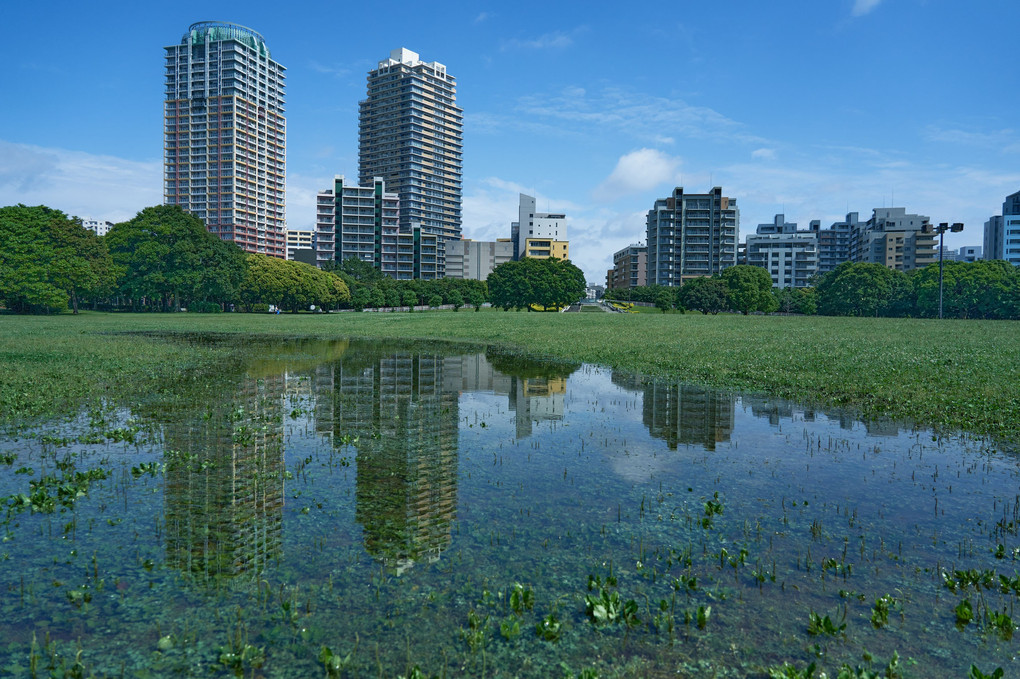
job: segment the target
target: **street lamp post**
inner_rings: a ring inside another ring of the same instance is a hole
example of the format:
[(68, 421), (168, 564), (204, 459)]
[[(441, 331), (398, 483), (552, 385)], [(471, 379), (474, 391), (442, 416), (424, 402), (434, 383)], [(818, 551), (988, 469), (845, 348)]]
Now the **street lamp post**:
[(944, 235), (946, 231), (957, 232), (961, 232), (964, 226), (963, 223), (953, 223), (951, 224), (943, 222), (936, 226), (929, 224), (924, 225), (921, 232), (928, 233), (938, 233), (939, 237), (939, 311), (938, 318), (943, 319), (943, 274), (944, 246), (943, 248)]

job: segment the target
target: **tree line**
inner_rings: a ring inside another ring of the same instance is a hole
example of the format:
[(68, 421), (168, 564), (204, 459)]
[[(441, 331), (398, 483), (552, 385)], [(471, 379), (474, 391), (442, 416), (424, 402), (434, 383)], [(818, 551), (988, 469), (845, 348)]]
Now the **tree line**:
[[(805, 288), (773, 288), (766, 269), (744, 265), (730, 267), (717, 276), (689, 279), (681, 287), (653, 286), (606, 290), (605, 299), (649, 303), (663, 310), (694, 310), (712, 314), (728, 311), (745, 313), (774, 312), (839, 316), (873, 316), (930, 318), (938, 316), (939, 272), (937, 263), (906, 273), (877, 264), (845, 262), (833, 270), (816, 278), (813, 286)], [(1020, 319), (1020, 269), (1004, 261), (980, 261), (971, 263), (944, 262), (943, 289), (943, 316), (964, 319)]]
[(556, 309), (576, 303), (585, 296), (586, 284), (583, 272), (568, 260), (523, 258), (517, 261), (503, 262), (491, 272), (487, 279), (491, 304), (507, 311), (511, 309), (524, 309), (531, 310), (536, 307), (549, 310)]
[(243, 252), (239, 247), (208, 232), (201, 220), (174, 206), (147, 207), (130, 220), (115, 225), (101, 238), (61, 211), (44, 206), (17, 205), (0, 208), (0, 304), (17, 313), (77, 312), (81, 303), (104, 309), (128, 309), (136, 311), (221, 311), (232, 307), (247, 311), (267, 311), (272, 307), (294, 312), (312, 308), (324, 310), (453, 305), (456, 310), (468, 304), (478, 309), (488, 301), (486, 282), (449, 279), (430, 281), (397, 281), (383, 275), (370, 264), (354, 259), (323, 270), (307, 264)]

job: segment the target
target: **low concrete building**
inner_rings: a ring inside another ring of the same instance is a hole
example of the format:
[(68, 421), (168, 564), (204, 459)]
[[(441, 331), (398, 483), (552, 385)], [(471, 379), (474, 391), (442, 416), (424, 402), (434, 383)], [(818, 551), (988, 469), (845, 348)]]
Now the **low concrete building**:
[(446, 244), (446, 277), (451, 278), (479, 280), (486, 280), (489, 274), (499, 265), (513, 259), (513, 242), (509, 239), (499, 239), (495, 241), (476, 241), (469, 239), (449, 241)]

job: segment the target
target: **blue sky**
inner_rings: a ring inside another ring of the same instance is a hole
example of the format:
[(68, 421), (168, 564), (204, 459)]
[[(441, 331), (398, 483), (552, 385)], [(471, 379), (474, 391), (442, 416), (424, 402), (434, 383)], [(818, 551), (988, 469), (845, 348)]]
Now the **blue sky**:
[(865, 219), (875, 207), (897, 205), (939, 221), (964, 221), (965, 232), (947, 237), (947, 245), (982, 244), (982, 224), (1020, 184), (1020, 62), (1015, 35), (1020, 9), (1017, 0), (813, 0), (761, 2), (446, 2), (394, 4), (313, 2), (56, 2), (7, 2), (0, 77), (0, 205), (43, 203), (71, 214), (119, 221), (161, 201), (163, 46), (177, 43), (192, 22), (224, 19), (261, 31), (275, 59), (287, 67), (288, 173), (288, 227), (311, 228), (315, 191), (329, 187), (334, 173), (357, 178), (357, 102), (365, 96), (365, 73), (397, 47), (408, 47), (427, 61), (440, 61), (458, 80), (458, 102), (465, 111), (463, 236), (478, 239), (508, 237), (520, 190), (538, 196), (539, 209), (568, 213), (572, 258), (593, 282), (603, 281), (614, 250), (644, 239), (644, 213), (677, 184), (697, 193), (719, 184), (741, 209), (741, 239), (779, 211), (806, 229), (809, 219), (821, 219), (824, 226), (855, 210)]

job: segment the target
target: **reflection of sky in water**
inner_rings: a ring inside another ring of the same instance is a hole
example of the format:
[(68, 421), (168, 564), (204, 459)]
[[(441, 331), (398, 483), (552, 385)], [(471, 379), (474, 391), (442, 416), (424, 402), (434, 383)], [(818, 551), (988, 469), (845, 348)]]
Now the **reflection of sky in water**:
[[(590, 366), (546, 366), (496, 355), (453, 354), (355, 342), (323, 350), (299, 344), (228, 379), (218, 401), (179, 409), (151, 443), (74, 445), (75, 454), (118, 467), (119, 484), (99, 484), (74, 509), (84, 526), (71, 543), (106, 566), (105, 596), (95, 596), (89, 614), (108, 621), (90, 643), (113, 654), (148, 645), (157, 626), (182, 633), (182, 620), (219, 645), (227, 638), (219, 610), (234, 606), (250, 611), (249, 634), (271, 648), (296, 642), (264, 595), (306, 601), (293, 629), (306, 629), (307, 657), (355, 635), (380, 645), (385, 666), (403, 671), (408, 646), (434, 673), (448, 655), (463, 669), (473, 662), (458, 631), (471, 608), (497, 619), (506, 611), (479, 601), (483, 591), (497, 592), (515, 581), (529, 584), (541, 605), (524, 622), (530, 626), (553, 605), (568, 625), (568, 639), (556, 647), (527, 635), (508, 643), (494, 629), (487, 652), (491, 666), (520, 667), (521, 656), (536, 664), (520, 672), (545, 677), (562, 661), (579, 668), (593, 645), (610, 644), (612, 631), (593, 631), (583, 615), (587, 576), (615, 570), (623, 596), (641, 601), (643, 626), (633, 632), (620, 661), (638, 657), (672, 673), (684, 662), (707, 658), (745, 674), (788, 658), (807, 665), (806, 613), (847, 611), (849, 638), (830, 649), (833, 659), (857, 660), (865, 647), (880, 657), (911, 655), (930, 676), (956, 676), (972, 662), (1005, 664), (1013, 647), (973, 628), (958, 633), (952, 610), (960, 597), (941, 589), (940, 571), (981, 567), (1014, 574), (1017, 562), (992, 558), (997, 543), (1018, 547), (1016, 532), (995, 527), (1016, 515), (1016, 458), (964, 438), (940, 439), (885, 423), (868, 427), (841, 414), (801, 408), (784, 402), (620, 374)], [(70, 635), (85, 614), (67, 603), (66, 589), (82, 587), (82, 564), (56, 526), (68, 517), (18, 514), (19, 534), (2, 548), (16, 568), (0, 569), (2, 592), (19, 591), (22, 573), (44, 573), (44, 580), (32, 585), (33, 610), (0, 599), (12, 616), (0, 625), (0, 636), (27, 643), (31, 632)], [(681, 595), (680, 608), (713, 605), (712, 624), (704, 633), (685, 627), (686, 642), (673, 646), (648, 627), (659, 600), (674, 597), (672, 579), (681, 574), (697, 576), (701, 589)], [(55, 451), (33, 437), (3, 443), (20, 458), (11, 469), (0, 468), (0, 492), (20, 492), (28, 478), (13, 471), (24, 464), (52, 473)], [(905, 617), (890, 628), (875, 631), (868, 622), (872, 600), (890, 592), (902, 602)], [(129, 471), (143, 461), (167, 465), (161, 475)], [(991, 607), (1013, 606), (1016, 597), (984, 592)], [(71, 438), (89, 432), (87, 418), (62, 427)], [(293, 658), (294, 677), (322, 668)], [(722, 513), (706, 521), (705, 503), (718, 497)], [(746, 562), (734, 568), (724, 560), (744, 549)], [(108, 427), (123, 426), (129, 417), (120, 411)], [(367, 654), (361, 668), (373, 672), (377, 661)], [(679, 553), (689, 554), (690, 566), (677, 566)]]

